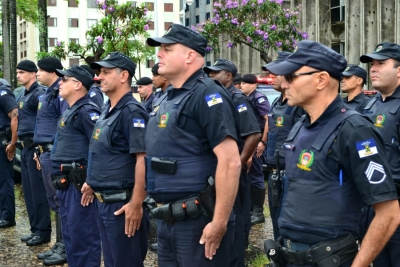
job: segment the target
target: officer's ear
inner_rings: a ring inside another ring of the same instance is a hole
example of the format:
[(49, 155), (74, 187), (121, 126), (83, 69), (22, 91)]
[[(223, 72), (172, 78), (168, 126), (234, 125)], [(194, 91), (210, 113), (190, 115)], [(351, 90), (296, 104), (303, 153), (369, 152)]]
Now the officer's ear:
[(322, 71), (314, 74), (316, 81), (316, 86), (318, 90), (321, 90), (325, 88), (329, 85), (331, 78), (328, 72), (324, 71)]
[(357, 76), (356, 78), (357, 80), (356, 79), (356, 84), (362, 87), (364, 82), (363, 79), (363, 78)]

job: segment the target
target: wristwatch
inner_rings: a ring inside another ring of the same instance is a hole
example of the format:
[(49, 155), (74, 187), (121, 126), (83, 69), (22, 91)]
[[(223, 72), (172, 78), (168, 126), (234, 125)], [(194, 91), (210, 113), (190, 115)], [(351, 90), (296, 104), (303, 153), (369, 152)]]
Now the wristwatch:
[(261, 143), (264, 144), (265, 147), (267, 145), (267, 141), (260, 140)]

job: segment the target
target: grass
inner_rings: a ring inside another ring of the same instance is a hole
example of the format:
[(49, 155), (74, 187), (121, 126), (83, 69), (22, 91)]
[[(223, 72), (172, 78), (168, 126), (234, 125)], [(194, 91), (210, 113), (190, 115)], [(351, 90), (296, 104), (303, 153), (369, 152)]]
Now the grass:
[(263, 251), (255, 246), (249, 245), (249, 247), (246, 251), (246, 258), (250, 258), (250, 261), (248, 261), (244, 264), (248, 267), (264, 267), (269, 261), (267, 257)]

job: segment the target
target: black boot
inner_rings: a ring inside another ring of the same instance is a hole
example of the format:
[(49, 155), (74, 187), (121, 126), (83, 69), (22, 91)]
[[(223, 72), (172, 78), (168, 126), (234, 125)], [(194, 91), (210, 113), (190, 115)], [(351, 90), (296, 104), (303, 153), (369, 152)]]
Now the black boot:
[(56, 242), (50, 249), (50, 250), (40, 253), (37, 255), (38, 259), (43, 260), (47, 258), (48, 258), (54, 254), (60, 242), (62, 242), (61, 223), (61, 219), (59, 214), (56, 214)]
[(253, 207), (254, 209), (254, 204), (256, 203), (257, 187), (248, 185), (250, 186), (250, 205), (251, 203), (250, 215), (252, 215)]
[(252, 186), (252, 198), (254, 198), (253, 209), (251, 219), (251, 223), (252, 225), (265, 222), (265, 218), (263, 212), (263, 207), (265, 199), (265, 195), (266, 189)]
[(59, 242), (57, 248), (53, 251), (56, 252), (49, 257), (43, 260), (43, 264), (47, 266), (56, 265), (67, 263), (65, 250), (65, 246), (63, 242)]

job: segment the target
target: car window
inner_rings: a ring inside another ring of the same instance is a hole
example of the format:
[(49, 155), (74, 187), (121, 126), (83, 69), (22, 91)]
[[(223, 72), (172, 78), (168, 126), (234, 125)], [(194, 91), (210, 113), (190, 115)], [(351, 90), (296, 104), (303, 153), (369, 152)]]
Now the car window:
[(267, 85), (261, 84), (262, 85), (258, 85), (257, 90), (258, 91), (266, 96), (270, 104), (272, 104), (272, 103), (276, 98), (280, 96), (280, 94), (278, 91), (274, 90), (272, 86), (271, 85)]

